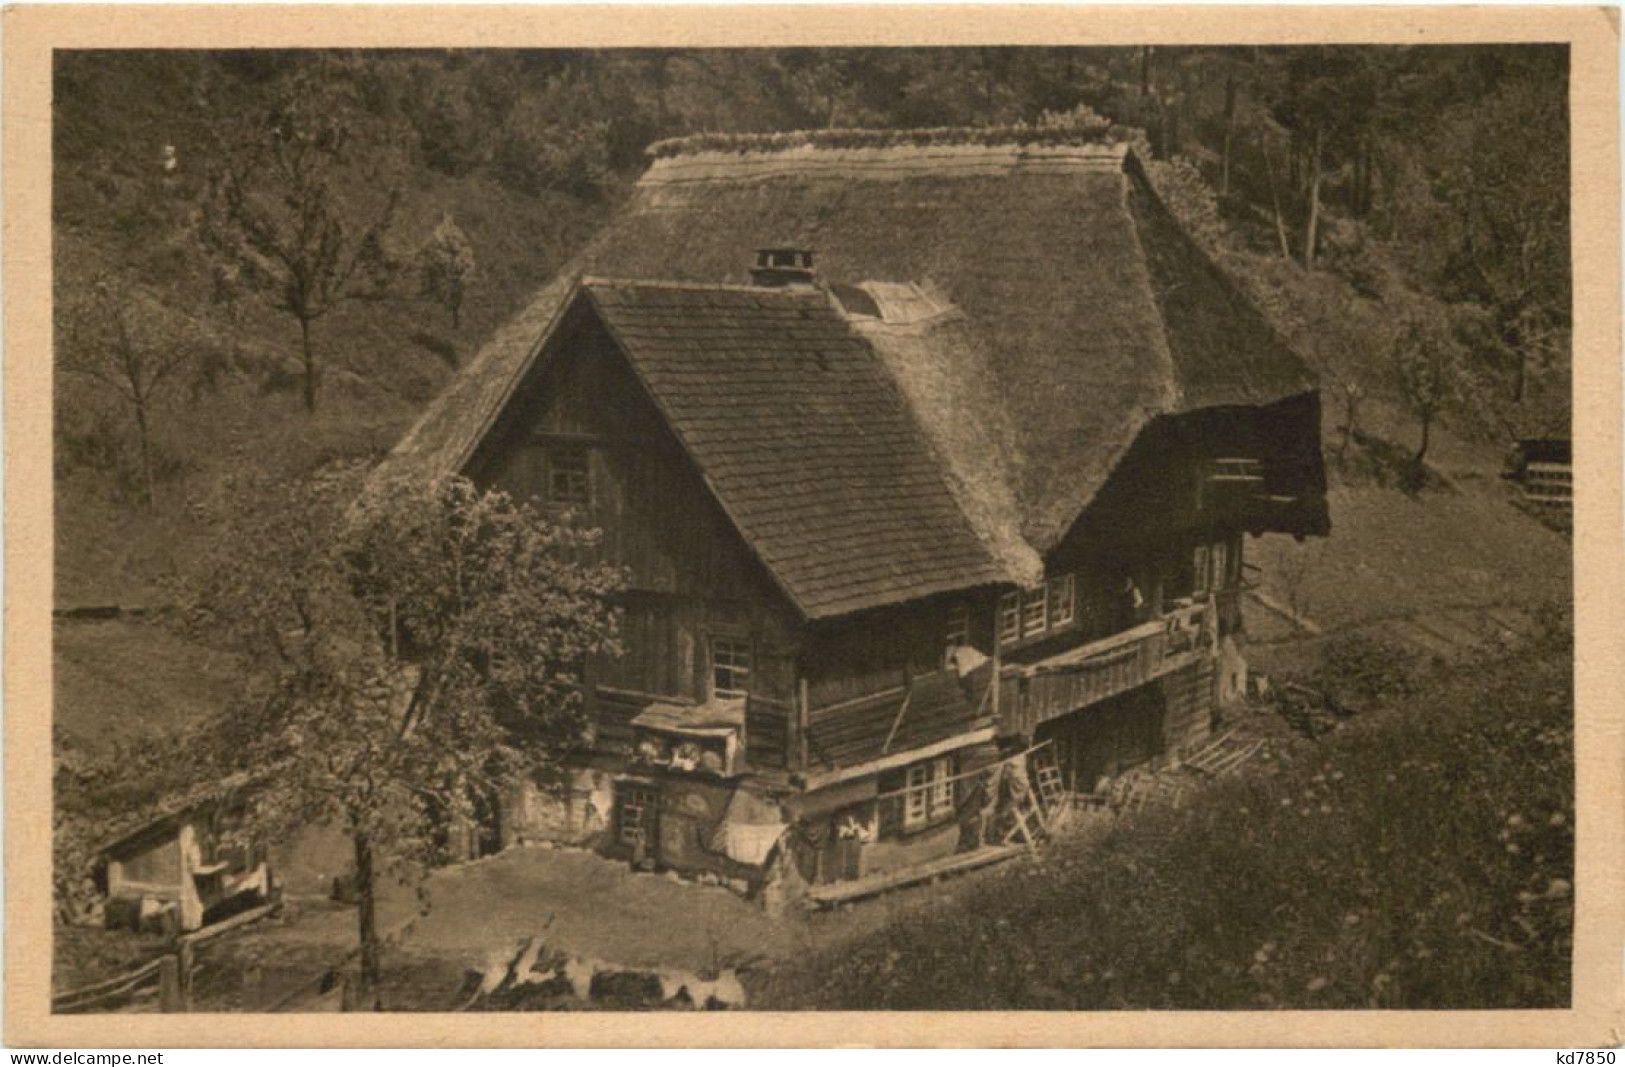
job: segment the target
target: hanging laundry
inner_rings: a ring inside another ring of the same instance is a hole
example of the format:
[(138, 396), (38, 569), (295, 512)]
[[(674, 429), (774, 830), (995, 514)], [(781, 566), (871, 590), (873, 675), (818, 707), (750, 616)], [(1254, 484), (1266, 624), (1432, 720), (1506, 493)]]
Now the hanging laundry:
[(783, 836), (787, 827), (779, 805), (774, 801), (745, 789), (738, 789), (733, 794), (722, 819), (712, 837), (710, 847), (712, 851), (721, 853), (738, 862), (754, 866), (761, 864)]

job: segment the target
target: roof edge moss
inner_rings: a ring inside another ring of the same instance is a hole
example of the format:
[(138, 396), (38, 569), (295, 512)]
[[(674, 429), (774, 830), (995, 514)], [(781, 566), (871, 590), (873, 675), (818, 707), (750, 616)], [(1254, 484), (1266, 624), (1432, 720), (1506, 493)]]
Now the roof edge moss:
[(841, 128), (762, 133), (705, 132), (653, 142), (645, 151), (652, 160), (709, 152), (768, 153), (804, 149), (870, 149), (949, 146), (1112, 146), (1129, 142), (1135, 131), (1104, 122), (1085, 125), (1040, 126), (1023, 123), (982, 127), (894, 128)]

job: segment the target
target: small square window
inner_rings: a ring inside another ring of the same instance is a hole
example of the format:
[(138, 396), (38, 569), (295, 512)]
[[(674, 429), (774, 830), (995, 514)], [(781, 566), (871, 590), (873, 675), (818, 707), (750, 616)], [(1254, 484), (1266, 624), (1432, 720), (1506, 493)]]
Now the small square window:
[(712, 644), (712, 694), (716, 697), (735, 699), (746, 696), (749, 689), (751, 666), (751, 654), (749, 646), (741, 641), (723, 638), (714, 638)]
[(954, 757), (948, 756), (908, 766), (905, 777), (904, 828), (915, 828), (950, 817), (953, 810), (953, 797)]
[(1072, 573), (1048, 580), (1049, 623), (1052, 628), (1070, 625), (1075, 619), (1075, 579)]
[(919, 764), (907, 769), (907, 787), (905, 813), (905, 826), (919, 825), (929, 820), (931, 800), (931, 768), (929, 764)]
[(1019, 640), (1021, 633), (1021, 599), (1019, 593), (1012, 592), (1004, 594), (1001, 598), (999, 608), (999, 639), (1001, 644), (1008, 644)]
[(578, 446), (550, 446), (547, 451), (547, 497), (550, 504), (572, 506), (582, 506), (590, 503), (590, 468), (587, 448)]
[(1022, 593), (1022, 637), (1030, 637), (1043, 633), (1047, 627), (1047, 599), (1045, 586)]

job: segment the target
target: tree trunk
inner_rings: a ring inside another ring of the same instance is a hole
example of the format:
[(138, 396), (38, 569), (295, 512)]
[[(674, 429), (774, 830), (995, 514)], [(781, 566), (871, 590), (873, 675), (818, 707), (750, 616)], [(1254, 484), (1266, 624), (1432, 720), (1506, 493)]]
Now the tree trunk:
[(460, 310), (461, 300), (457, 299), (450, 302), (450, 310), (453, 323), (454, 331), (460, 329)]
[(138, 433), (139, 456), (144, 500), (148, 510), (155, 509), (155, 482), (151, 457), (148, 421), (145, 400), (135, 402), (134, 412)]
[(1275, 227), (1282, 256), (1290, 261), (1292, 257), (1277, 188), (1274, 178), (1273, 165), (1267, 138), (1261, 134), (1260, 143), (1266, 167), (1266, 176), (1272, 203)]
[(1318, 231), (1322, 174), (1323, 133), (1318, 127), (1315, 132), (1313, 151), (1310, 163), (1312, 170), (1310, 177), (1310, 198), (1303, 252), (1303, 262), (1306, 270), (1314, 269)]
[(1358, 204), (1358, 214), (1363, 219), (1368, 218), (1373, 208), (1373, 189), (1374, 151), (1370, 134), (1364, 134), (1361, 139), (1359, 159), (1358, 178), (1356, 189)]
[(316, 410), (317, 385), (315, 360), (311, 332), (311, 321), (307, 318), (300, 318), (301, 337), (303, 364), (303, 399), (306, 410), (312, 412)]
[(1355, 434), (1360, 397), (1352, 392), (1344, 392), (1344, 422), (1337, 454), (1337, 461), (1339, 468), (1343, 468)]
[(1229, 196), (1233, 146), (1234, 123), (1237, 100), (1237, 82), (1233, 73), (1226, 78), (1224, 105), (1224, 124), (1220, 179), (1220, 197)]
[(1421, 418), (1421, 437), (1418, 449), (1414, 457), (1413, 461), (1419, 480), (1423, 469), (1424, 462), (1430, 443), (1430, 435), (1432, 416), (1428, 415)]
[(356, 887), (358, 902), (358, 917), (360, 976), (360, 1003), (366, 1008), (376, 1008), (376, 993), (381, 976), (380, 945), (377, 929), (374, 858), (370, 839), (366, 833), (357, 831), (354, 837), (354, 848)]
[(1142, 46), (1140, 57), (1140, 79), (1139, 94), (1141, 99), (1145, 99), (1150, 95), (1151, 83), (1151, 64), (1152, 46)]

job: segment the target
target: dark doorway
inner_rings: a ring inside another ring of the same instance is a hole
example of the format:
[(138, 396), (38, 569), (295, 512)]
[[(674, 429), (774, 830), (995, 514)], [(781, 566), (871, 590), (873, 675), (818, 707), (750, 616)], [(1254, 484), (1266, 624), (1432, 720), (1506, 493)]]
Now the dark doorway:
[(617, 842), (629, 851), (634, 867), (651, 868), (658, 862), (659, 846), (659, 815), (660, 793), (652, 784), (623, 782), (616, 786), (617, 826)]
[(1039, 725), (1036, 739), (1053, 743), (1057, 764), (1067, 785), (1074, 792), (1091, 793), (1101, 778), (1115, 776), (1166, 752), (1163, 724), (1166, 707), (1161, 691), (1154, 685), (1147, 685)]

